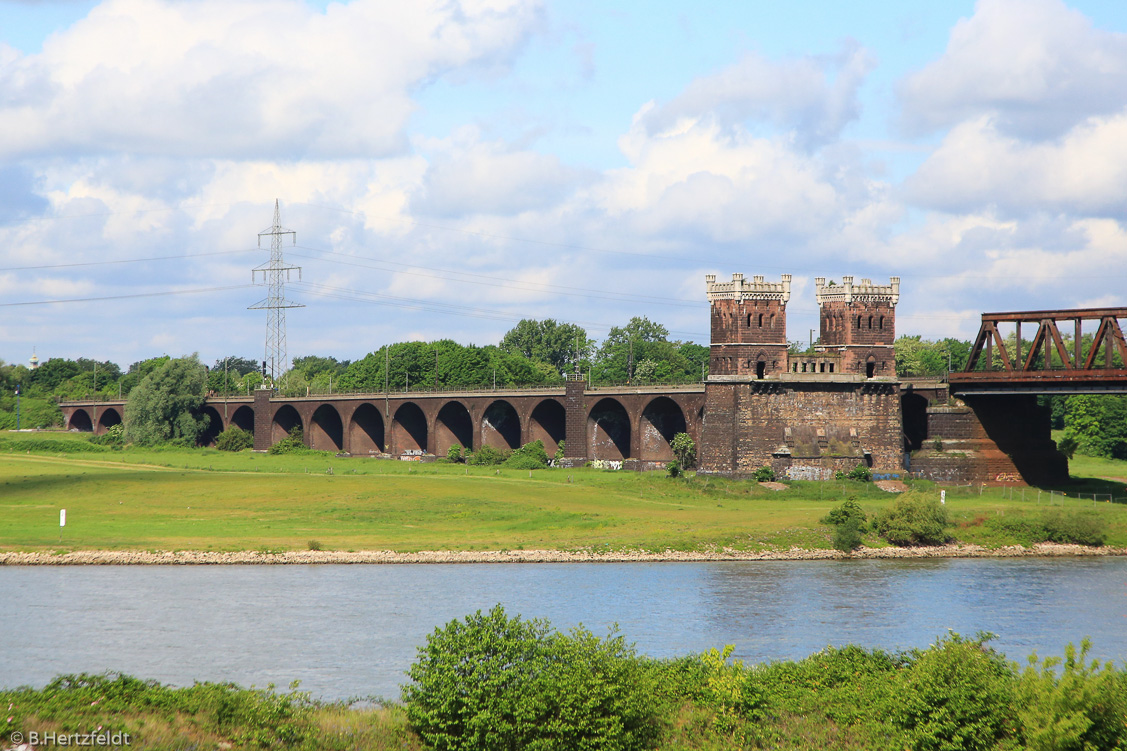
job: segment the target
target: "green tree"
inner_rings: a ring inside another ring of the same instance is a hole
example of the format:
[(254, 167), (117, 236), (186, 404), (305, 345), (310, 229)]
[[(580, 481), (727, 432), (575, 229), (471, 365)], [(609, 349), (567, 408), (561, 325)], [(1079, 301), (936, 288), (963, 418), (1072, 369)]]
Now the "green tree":
[(523, 319), (501, 339), (500, 349), (510, 352), (520, 354), (529, 359), (550, 364), (559, 373), (566, 373), (578, 355), (580, 360), (587, 359), (593, 350), (594, 341), (587, 338), (587, 331), (578, 325), (558, 322), (553, 319), (536, 320), (532, 319)]
[(597, 352), (593, 368), (593, 377), (597, 381), (614, 383), (632, 381), (641, 377), (648, 382), (666, 382), (672, 380), (699, 380), (703, 364), (707, 363), (707, 348), (688, 342), (670, 341), (668, 329), (644, 317), (633, 317), (625, 327), (613, 327)]
[(208, 418), (201, 414), (207, 378), (206, 370), (195, 354), (189, 357), (171, 359), (149, 374), (131, 391), (125, 406), (124, 421), (127, 441), (140, 444), (152, 444), (172, 440), (195, 444), (199, 436), (207, 428)]
[(1086, 455), (1122, 459), (1127, 459), (1127, 397), (1106, 395), (1079, 395), (1066, 397), (1065, 406), (1065, 438), (1075, 445), (1075, 451)]

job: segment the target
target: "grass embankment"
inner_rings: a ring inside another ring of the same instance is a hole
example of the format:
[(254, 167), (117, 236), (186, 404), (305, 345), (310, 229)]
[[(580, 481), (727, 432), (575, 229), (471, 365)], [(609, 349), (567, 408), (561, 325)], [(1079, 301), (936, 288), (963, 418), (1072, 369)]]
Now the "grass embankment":
[[(523, 549), (693, 551), (727, 548), (740, 551), (831, 548), (830, 530), (819, 521), (833, 506), (853, 497), (870, 515), (888, 504), (892, 496), (869, 483), (843, 481), (820, 483), (795, 482), (778, 492), (749, 481), (697, 476), (673, 480), (659, 473), (610, 472), (591, 469), (534, 471), (342, 458), (320, 453), (277, 456), (204, 450), (66, 451), (77, 438), (69, 436), (51, 441), (0, 438), (0, 551), (130, 550), (305, 551), (313, 541), (325, 550), (470, 551)], [(959, 541), (996, 546), (1024, 542), (988, 522), (992, 517), (1045, 511), (1051, 506), (1048, 491), (964, 488), (947, 489), (947, 504)], [(1106, 519), (1108, 546), (1127, 547), (1127, 505), (1090, 502), (1056, 495), (1054, 508), (1087, 509)], [(1122, 483), (1086, 479), (1068, 490), (1125, 495)], [(935, 496), (937, 486), (917, 481), (908, 492)], [(1116, 462), (1103, 476), (1127, 476), (1127, 462)], [(58, 528), (60, 507), (67, 509), (67, 527)], [(871, 534), (865, 541), (870, 547), (884, 544)]]

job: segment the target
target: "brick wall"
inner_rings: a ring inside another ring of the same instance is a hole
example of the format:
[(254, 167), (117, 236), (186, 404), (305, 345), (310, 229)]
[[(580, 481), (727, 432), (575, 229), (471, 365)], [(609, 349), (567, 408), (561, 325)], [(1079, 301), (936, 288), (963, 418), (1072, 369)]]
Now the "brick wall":
[(902, 434), (898, 384), (852, 381), (813, 380), (780, 382), (710, 382), (706, 385), (705, 428), (702, 438), (701, 470), (710, 473), (749, 475), (767, 464), (783, 475), (792, 467), (851, 469), (859, 463), (868, 463), (878, 472), (900, 472), (902, 467)]
[(273, 393), (271, 389), (257, 389), (254, 393), (254, 415), (253, 448), (257, 451), (266, 451), (272, 444), (272, 411), (270, 407), (270, 399)]

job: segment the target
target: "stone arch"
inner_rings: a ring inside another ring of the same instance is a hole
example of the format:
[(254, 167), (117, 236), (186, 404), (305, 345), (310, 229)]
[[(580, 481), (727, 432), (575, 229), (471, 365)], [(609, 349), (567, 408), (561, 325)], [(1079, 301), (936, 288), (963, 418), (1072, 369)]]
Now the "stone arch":
[(216, 408), (210, 405), (205, 405), (202, 410), (202, 414), (208, 418), (208, 422), (207, 426), (197, 439), (199, 445), (206, 446), (212, 445), (224, 428), (222, 417)]
[(383, 453), (385, 445), (385, 429), (383, 416), (377, 407), (369, 403), (363, 403), (353, 412), (349, 426), (349, 452), (354, 455)]
[(564, 440), (566, 433), (566, 410), (560, 402), (554, 399), (545, 399), (535, 406), (530, 416), (528, 433), (530, 441), (541, 440), (549, 456), (553, 456), (558, 448), (559, 442)]
[(481, 445), (489, 445), (499, 449), (515, 449), (520, 447), (521, 435), (519, 415), (516, 410), (507, 400), (496, 400), (487, 407), (483, 414), (481, 429)]
[(687, 432), (686, 418), (683, 411), (676, 401), (663, 395), (650, 401), (643, 410), (640, 425), (640, 439), (641, 459), (648, 461), (668, 461), (674, 458), (670, 444), (677, 433)]
[(106, 407), (99, 414), (97, 427), (95, 432), (100, 435), (105, 433), (110, 427), (123, 423), (122, 416), (116, 408)]
[(281, 407), (275, 412), (271, 428), (271, 445), (287, 437), (290, 431), (296, 427), (304, 429), (303, 422), (298, 412), (293, 406), (286, 404)]
[(907, 391), (901, 398), (904, 451), (909, 452), (920, 450), (927, 437), (927, 413), (928, 401), (924, 396)]
[(865, 366), (866, 377), (871, 378), (875, 376), (876, 366), (876, 360), (873, 355), (869, 355), (866, 361)]
[(343, 447), (343, 424), (339, 413), (335, 407), (327, 403), (319, 406), (312, 415), (309, 430), (308, 445), (313, 449), (331, 451), (341, 451)]
[(608, 397), (597, 402), (588, 415), (587, 432), (589, 443), (589, 454), (593, 459), (620, 460), (630, 458), (631, 434), (631, 425), (629, 415), (625, 407), (616, 399)]
[(83, 409), (76, 409), (71, 415), (67, 426), (69, 430), (76, 430), (80, 432), (93, 432), (94, 429), (90, 414)]
[(252, 407), (243, 404), (231, 414), (230, 423), (249, 433), (253, 436), (254, 432), (254, 411)]
[(446, 456), (453, 445), (458, 445), (467, 451), (472, 451), (474, 447), (473, 438), (473, 421), (467, 407), (459, 401), (452, 401), (447, 403), (440, 409), (435, 422), (435, 455), (440, 456)]
[(391, 428), (392, 434), (391, 438), (392, 452), (401, 454), (406, 451), (426, 451), (427, 447), (428, 430), (426, 417), (422, 409), (415, 402), (406, 402), (397, 409), (394, 415)]

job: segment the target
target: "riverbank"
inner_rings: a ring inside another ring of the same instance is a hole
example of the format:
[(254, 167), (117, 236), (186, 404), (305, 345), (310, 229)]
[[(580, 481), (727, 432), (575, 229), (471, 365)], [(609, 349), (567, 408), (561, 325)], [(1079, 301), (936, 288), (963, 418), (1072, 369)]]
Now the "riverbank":
[(226, 552), (182, 551), (75, 551), (66, 553), (22, 552), (0, 553), (0, 566), (82, 565), (287, 565), (354, 564), (458, 564), (689, 562), (763, 561), (850, 559), (993, 558), (1042, 557), (1102, 557), (1127, 555), (1127, 548), (1041, 543), (1029, 547), (1017, 546), (986, 547), (972, 544), (906, 548), (885, 547), (875, 548), (863, 547), (849, 555), (836, 550), (791, 548), (787, 550), (754, 552), (737, 550), (648, 552), (642, 551), (595, 552), (591, 551), (523, 550), (485, 551), (423, 551), (410, 553), (390, 551), (298, 551), (276, 553), (256, 551)]

